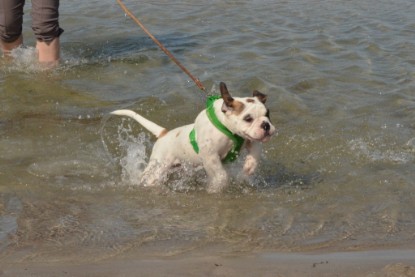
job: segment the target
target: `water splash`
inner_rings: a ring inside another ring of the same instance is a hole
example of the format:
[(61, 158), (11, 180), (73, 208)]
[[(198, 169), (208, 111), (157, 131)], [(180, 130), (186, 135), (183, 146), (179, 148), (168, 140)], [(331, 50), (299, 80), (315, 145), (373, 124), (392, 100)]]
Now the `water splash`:
[(42, 71), (42, 69), (37, 59), (37, 52), (36, 48), (27, 46), (21, 46), (12, 50), (10, 54), (12, 59), (7, 67), (8, 71), (15, 71), (26, 72), (30, 73)]
[[(38, 57), (37, 48), (30, 46), (21, 46), (12, 50), (9, 58), (4, 59), (2, 63), (2, 69), (6, 72), (11, 72), (36, 73), (45, 72), (45, 67), (38, 62)], [(111, 57), (107, 58), (98, 57), (99, 59), (84, 57), (81, 55), (75, 55), (62, 49), (61, 52), (61, 57), (59, 65), (53, 69), (53, 72), (64, 72), (87, 64), (94, 63), (102, 64), (111, 62)], [(50, 70), (46, 70), (46, 72), (50, 72)]]
[[(121, 124), (117, 126), (117, 130), (111, 143), (113, 145), (108, 148), (115, 164), (119, 166), (121, 171), (121, 184), (129, 186), (138, 186), (142, 185), (140, 181), (143, 175), (144, 170), (147, 166), (150, 154), (153, 144), (149, 135), (145, 132), (136, 133), (132, 126), (128, 123), (129, 119), (123, 119)], [(172, 168), (165, 177), (163, 181), (170, 190), (177, 192), (186, 192), (197, 189), (199, 188), (199, 184), (206, 180), (204, 171), (189, 164), (183, 163), (180, 167)]]
[(120, 142), (120, 146), (124, 148), (126, 155), (120, 158), (119, 162), (122, 169), (122, 174), (121, 176), (124, 183), (128, 183), (134, 185), (139, 185), (140, 180), (143, 172), (147, 164), (147, 160), (145, 142), (146, 144), (146, 136), (142, 132), (139, 136), (134, 139), (134, 141), (122, 140)]
[(147, 153), (151, 143), (148, 135), (144, 131), (136, 135), (131, 125), (129, 124), (127, 119), (122, 119), (122, 123), (118, 125), (115, 139), (112, 143), (115, 144), (113, 150), (116, 150), (112, 154), (115, 161), (121, 168), (121, 180), (123, 184), (134, 185), (139, 185), (142, 174), (148, 162), (148, 157)]

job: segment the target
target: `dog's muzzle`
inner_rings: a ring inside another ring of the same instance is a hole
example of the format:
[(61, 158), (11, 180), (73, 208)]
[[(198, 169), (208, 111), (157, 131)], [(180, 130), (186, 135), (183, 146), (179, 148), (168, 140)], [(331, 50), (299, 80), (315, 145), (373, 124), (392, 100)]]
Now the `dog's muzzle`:
[(261, 125), (261, 128), (267, 132), (265, 133), (269, 133), (269, 132), (271, 128), (270, 124), (268, 122), (264, 121)]
[(268, 121), (263, 121), (260, 126), (261, 129), (264, 130), (264, 136), (262, 140), (260, 141), (265, 142), (269, 141), (270, 137), (275, 134), (275, 130), (272, 126)]

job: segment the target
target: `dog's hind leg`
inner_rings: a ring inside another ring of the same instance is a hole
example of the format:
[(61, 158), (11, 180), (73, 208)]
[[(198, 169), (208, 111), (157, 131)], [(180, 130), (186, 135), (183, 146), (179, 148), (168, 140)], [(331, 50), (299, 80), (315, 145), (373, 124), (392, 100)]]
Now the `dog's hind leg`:
[(141, 184), (145, 187), (157, 186), (165, 182), (167, 175), (168, 166), (165, 164), (161, 164), (160, 162), (153, 160), (154, 161), (150, 161), (143, 173), (142, 177), (141, 178)]

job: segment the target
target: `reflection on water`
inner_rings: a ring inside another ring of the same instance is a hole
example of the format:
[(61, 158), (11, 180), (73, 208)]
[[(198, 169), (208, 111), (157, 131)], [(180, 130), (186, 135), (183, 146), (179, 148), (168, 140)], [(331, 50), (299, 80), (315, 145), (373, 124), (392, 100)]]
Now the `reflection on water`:
[[(271, 118), (280, 132), (264, 148), (260, 169), (249, 183), (238, 179), (240, 163), (229, 167), (234, 182), (222, 195), (208, 195), (205, 191), (205, 173), (187, 168), (172, 173), (166, 186), (150, 189), (140, 187), (138, 181), (155, 140), (135, 123), (127, 119), (111, 117), (108, 112), (120, 108), (133, 109), (163, 126), (172, 128), (191, 122), (204, 106), (204, 97), (179, 69), (165, 57), (111, 1), (90, 2), (74, 1), (62, 3), (62, 25), (67, 30), (62, 37), (62, 64), (53, 72), (39, 71), (33, 58), (34, 48), (27, 46), (16, 51), (14, 62), (2, 60), (0, 66), (0, 247), (4, 260), (97, 260), (132, 253), (137, 256), (168, 256), (200, 249), (225, 253), (261, 251), (295, 251), (319, 249), (356, 249), (378, 247), (401, 247), (413, 244), (415, 228), (414, 201), (415, 189), (414, 78), (415, 42), (412, 35), (414, 7), (409, 0), (400, 0), (392, 4), (387, 1), (310, 2), (306, 7), (299, 1), (242, 1), (230, 3), (201, 3), (171, 2), (168, 9), (161, 3), (126, 3), (185, 65), (201, 79), (210, 92), (217, 93), (218, 81), (226, 81), (232, 94), (246, 96), (255, 88), (268, 94)], [(25, 30), (27, 37), (30, 42), (30, 30)]]

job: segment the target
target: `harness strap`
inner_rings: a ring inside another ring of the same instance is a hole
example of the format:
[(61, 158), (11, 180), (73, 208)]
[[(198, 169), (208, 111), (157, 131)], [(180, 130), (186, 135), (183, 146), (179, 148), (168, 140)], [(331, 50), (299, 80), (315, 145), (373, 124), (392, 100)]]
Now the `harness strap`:
[[(233, 133), (221, 123), (216, 115), (213, 105), (215, 101), (222, 97), (217, 95), (208, 97), (206, 104), (206, 112), (209, 119), (213, 125), (230, 139), (232, 140), (233, 144), (232, 148), (227, 155), (223, 160), (223, 162), (232, 162), (236, 160), (238, 156), (242, 146), (244, 142), (243, 138)], [(195, 129), (193, 128), (189, 135), (190, 142), (192, 146), (196, 153), (199, 153), (199, 147), (197, 143)]]
[(193, 148), (196, 153), (199, 153), (199, 149), (196, 139), (196, 133), (194, 128), (193, 128), (189, 135), (190, 142)]

